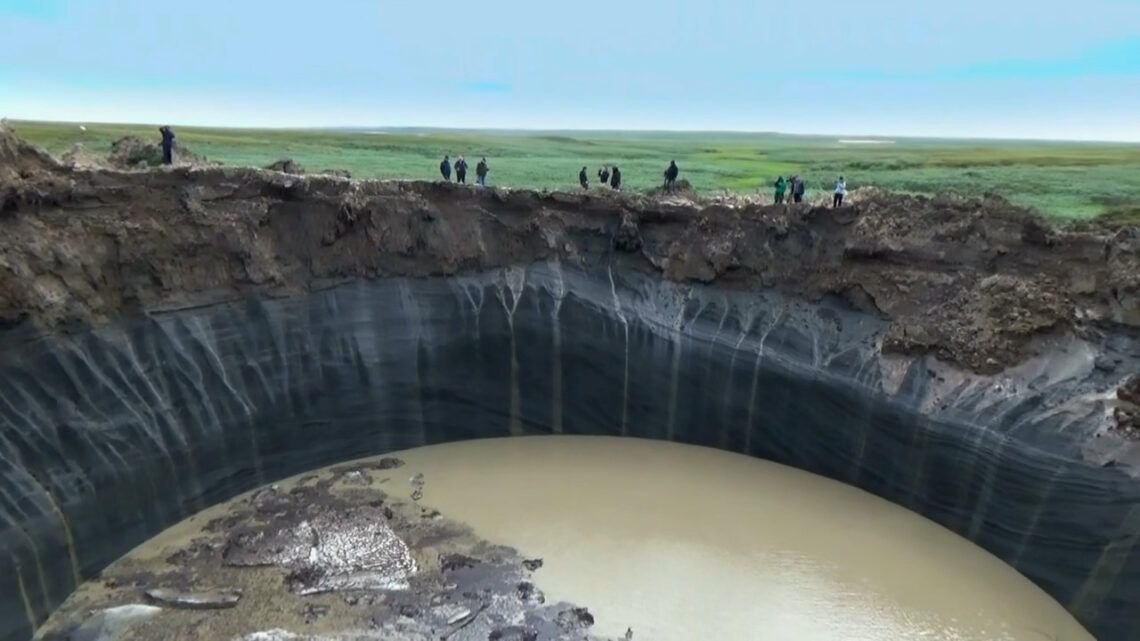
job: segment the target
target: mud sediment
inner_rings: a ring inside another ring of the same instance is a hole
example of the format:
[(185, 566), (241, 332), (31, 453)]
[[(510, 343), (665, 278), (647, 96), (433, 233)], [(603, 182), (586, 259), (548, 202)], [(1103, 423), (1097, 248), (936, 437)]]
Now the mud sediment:
[(388, 494), (383, 488), (405, 482), (398, 469), (368, 462), (329, 469), (273, 485), (214, 508), (160, 536), (148, 551), (129, 554), (103, 571), (96, 581), (82, 586), (36, 634), (41, 641), (178, 639), (188, 641), (224, 641), (242, 639), (305, 639), (309, 640), (378, 639), (426, 640), (547, 639), (601, 640), (588, 631), (595, 621), (585, 606), (548, 602), (532, 578), (540, 566), (515, 550), (480, 539), (466, 526), (450, 520), (435, 510)]

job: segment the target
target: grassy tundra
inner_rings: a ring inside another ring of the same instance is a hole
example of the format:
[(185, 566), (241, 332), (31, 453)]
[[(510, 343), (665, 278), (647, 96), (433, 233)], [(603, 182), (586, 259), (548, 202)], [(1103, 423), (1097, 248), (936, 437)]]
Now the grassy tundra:
[[(443, 154), (467, 156), (471, 183), (476, 162), (485, 155), (491, 168), (489, 184), (542, 189), (576, 189), (578, 170), (585, 165), (593, 183), (600, 165), (619, 165), (627, 188), (638, 190), (658, 186), (669, 160), (676, 159), (684, 177), (699, 191), (766, 191), (777, 176), (798, 173), (806, 178), (809, 197), (829, 191), (838, 174), (846, 175), (850, 188), (871, 185), (897, 191), (928, 194), (951, 192), (972, 196), (992, 191), (1058, 219), (1086, 219), (1095, 217), (1120, 222), (1140, 221), (1140, 145), (1127, 144), (900, 139), (885, 145), (841, 142), (836, 137), (711, 133), (533, 132), (484, 132), (395, 130), (369, 133), (326, 130), (260, 130), (176, 127), (177, 141), (193, 151), (226, 164), (264, 166), (281, 157), (291, 157), (310, 170), (349, 169), (355, 177), (435, 179)], [(57, 154), (78, 143), (97, 153), (107, 153), (113, 140), (131, 134), (158, 140), (156, 126), (92, 124), (82, 131), (77, 124), (13, 122), (19, 134)]]

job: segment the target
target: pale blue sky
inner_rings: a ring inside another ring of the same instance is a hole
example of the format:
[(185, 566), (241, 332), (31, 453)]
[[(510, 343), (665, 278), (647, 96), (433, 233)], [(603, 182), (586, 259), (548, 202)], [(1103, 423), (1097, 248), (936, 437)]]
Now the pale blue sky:
[(1140, 0), (958, 0), (952, 3), (897, 0), (772, 0), (544, 2), (540, 0), (325, 0), (319, 3), (272, 0), (0, 0), (0, 115), (23, 118), (249, 126), (421, 126), (626, 129), (699, 129), (859, 134), (1140, 140)]

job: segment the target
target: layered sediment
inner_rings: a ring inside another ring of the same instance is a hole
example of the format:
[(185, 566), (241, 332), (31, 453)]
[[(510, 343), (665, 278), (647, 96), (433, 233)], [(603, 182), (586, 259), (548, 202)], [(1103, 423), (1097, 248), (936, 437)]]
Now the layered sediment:
[(167, 524), (250, 487), (327, 463), (442, 441), (526, 433), (621, 434), (699, 443), (768, 458), (851, 483), (913, 509), (980, 544), (1043, 586), (1102, 640), (1131, 639), (1140, 633), (1133, 611), (1140, 584), (1140, 483), (1134, 477), (1140, 452), (1132, 437), (1131, 377), (1140, 371), (1140, 258), (1137, 235), (1061, 232), (1007, 203), (866, 194), (840, 210), (587, 194), (549, 194), (422, 183), (370, 182), (220, 167), (132, 171), (70, 169), (6, 132), (0, 135), (0, 426), (0, 638), (15, 639), (40, 622), (79, 582)]

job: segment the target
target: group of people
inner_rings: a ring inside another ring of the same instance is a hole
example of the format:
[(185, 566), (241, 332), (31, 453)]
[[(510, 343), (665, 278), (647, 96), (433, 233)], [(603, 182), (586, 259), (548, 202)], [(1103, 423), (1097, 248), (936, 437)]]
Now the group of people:
[[(796, 174), (787, 179), (783, 176), (779, 176), (775, 182), (775, 204), (782, 204), (786, 202), (786, 196), (790, 190), (790, 201), (796, 203), (802, 203), (806, 188), (803, 178)], [(836, 180), (833, 196), (833, 207), (841, 207), (847, 191), (846, 182), (842, 175)]]
[[(455, 175), (457, 184), (466, 184), (466, 178), (468, 165), (463, 155), (459, 155), (455, 161), (454, 166)], [(486, 187), (486, 179), (489, 172), (489, 166), (484, 156), (477, 164), (476, 169), (476, 184)], [(440, 172), (444, 180), (450, 182), (453, 168), (452, 164), (448, 155), (445, 156), (440, 165)]]
[[(601, 185), (609, 184), (615, 190), (620, 191), (622, 183), (622, 175), (620, 169), (615, 165), (612, 170), (608, 167), (603, 167), (597, 171), (597, 175)], [(583, 166), (579, 174), (579, 180), (580, 186), (584, 189), (589, 189), (589, 180), (586, 166)]]
[(787, 179), (782, 175), (775, 181), (775, 204), (781, 204), (785, 202), (785, 195), (789, 190), (791, 193), (791, 201), (795, 203), (801, 203), (806, 189), (803, 179), (799, 175), (794, 175)]
[[(774, 183), (776, 204), (782, 204), (788, 201), (802, 204), (806, 189), (804, 179), (796, 174), (786, 179), (782, 174)], [(468, 164), (461, 154), (452, 165), (449, 155), (445, 155), (439, 167), (442, 178), (450, 183), (453, 169), (457, 184), (466, 184)], [(622, 175), (618, 166), (603, 167), (596, 172), (601, 185), (608, 185), (618, 192), (622, 188)], [(162, 163), (168, 165), (172, 164), (175, 135), (168, 125), (158, 128), (162, 138)], [(664, 171), (664, 190), (670, 192), (676, 189), (680, 169), (674, 159)], [(847, 191), (845, 178), (841, 175), (836, 182), (832, 201), (833, 207), (841, 207)], [(484, 156), (476, 165), (476, 184), (485, 186), (489, 168), (487, 160)], [(584, 189), (589, 189), (589, 179), (587, 167), (583, 166), (578, 176), (580, 186)]]
[[(620, 169), (616, 166), (611, 168), (607, 167), (602, 167), (597, 172), (598, 181), (603, 185), (609, 184), (615, 190), (620, 191), (622, 182), (622, 175)], [(676, 182), (679, 175), (679, 169), (674, 159), (664, 173), (665, 179), (664, 189), (667, 191), (673, 191), (676, 187)], [(579, 172), (579, 184), (584, 189), (589, 189), (589, 183), (588, 168), (584, 165)]]

